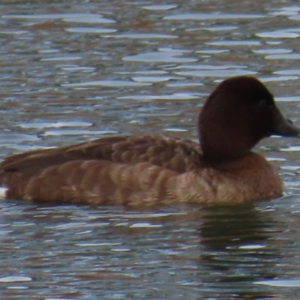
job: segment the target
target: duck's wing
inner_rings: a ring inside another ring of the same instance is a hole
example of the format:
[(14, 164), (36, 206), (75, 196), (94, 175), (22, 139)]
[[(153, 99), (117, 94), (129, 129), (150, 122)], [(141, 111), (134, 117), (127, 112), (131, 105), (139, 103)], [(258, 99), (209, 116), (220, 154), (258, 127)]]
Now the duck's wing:
[(161, 136), (144, 135), (142, 136), (129, 136), (104, 138), (67, 147), (31, 151), (6, 158), (0, 165), (0, 184), (6, 188), (4, 195), (9, 198), (33, 200), (40, 202), (101, 204), (107, 203), (114, 204), (137, 203), (147, 202), (151, 203), (170, 198), (169, 194), (174, 185), (171, 181), (181, 173), (197, 168), (201, 155), (198, 144), (194, 142)]
[(18, 172), (25, 173), (30, 176), (34, 175), (49, 167), (57, 166), (72, 161), (77, 161), (102, 160), (110, 162), (134, 165), (138, 163), (145, 162), (171, 170), (180, 173), (188, 171), (196, 167), (200, 162), (200, 151), (199, 146), (196, 142), (181, 139), (155, 135), (144, 135), (136, 136), (123, 136), (102, 138), (74, 145), (64, 147), (31, 151), (11, 156), (5, 159), (0, 165), (0, 179), (4, 176), (6, 172)]

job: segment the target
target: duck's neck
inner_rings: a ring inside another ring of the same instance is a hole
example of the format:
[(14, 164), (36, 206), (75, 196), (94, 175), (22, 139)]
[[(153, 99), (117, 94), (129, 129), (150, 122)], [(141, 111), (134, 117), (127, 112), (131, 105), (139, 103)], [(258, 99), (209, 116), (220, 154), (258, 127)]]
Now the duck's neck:
[(206, 161), (219, 163), (225, 162), (229, 162), (233, 161), (238, 160), (252, 153), (249, 147), (248, 147), (241, 141), (237, 140), (233, 141), (232, 139), (228, 140), (229, 139), (220, 138), (216, 139), (216, 136), (212, 138), (207, 135), (202, 135), (199, 142), (202, 153)]
[(244, 156), (249, 154), (251, 150), (258, 142), (262, 137), (258, 137), (251, 133), (251, 128), (244, 128), (241, 126), (235, 126), (235, 124), (230, 124), (230, 121), (222, 125), (222, 121), (218, 122), (212, 122), (206, 118), (199, 117), (198, 124), (199, 131), (200, 147), (202, 151), (204, 157), (209, 161), (222, 161), (233, 160), (238, 159)]

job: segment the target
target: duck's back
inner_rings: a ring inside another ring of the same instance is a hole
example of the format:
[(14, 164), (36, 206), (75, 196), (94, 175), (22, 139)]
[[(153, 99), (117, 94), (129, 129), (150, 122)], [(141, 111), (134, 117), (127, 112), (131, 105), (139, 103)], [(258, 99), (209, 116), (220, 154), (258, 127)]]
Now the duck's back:
[(201, 165), (201, 152), (198, 144), (192, 141), (155, 135), (142, 135), (138, 136), (127, 136), (103, 138), (88, 142), (65, 147), (51, 149), (31, 151), (6, 158), (0, 165), (0, 183), (8, 188), (7, 197), (49, 202), (65, 202), (98, 204), (109, 203), (127, 203), (133, 191), (138, 195), (140, 191), (148, 189), (152, 197), (164, 197), (168, 192), (165, 185), (170, 178), (197, 168)]

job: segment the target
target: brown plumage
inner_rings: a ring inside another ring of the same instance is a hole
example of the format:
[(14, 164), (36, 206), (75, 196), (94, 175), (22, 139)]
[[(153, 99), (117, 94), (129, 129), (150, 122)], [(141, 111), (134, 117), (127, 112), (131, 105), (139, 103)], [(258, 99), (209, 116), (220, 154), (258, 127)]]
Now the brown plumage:
[[(0, 166), (6, 173), (0, 173), (0, 179), (3, 175), (2, 184), (10, 187), (8, 198), (24, 198), (30, 200), (48, 201), (58, 203), (66, 202), (97, 204), (110, 203), (112, 197), (116, 203), (127, 204), (129, 195), (140, 188), (152, 190), (151, 194), (157, 194), (153, 200), (167, 196), (167, 192), (161, 186), (170, 176), (189, 171), (201, 166), (199, 145), (191, 141), (154, 135), (144, 135), (140, 136), (125, 136), (104, 138), (66, 147), (28, 152), (9, 157)], [(120, 187), (117, 187), (116, 182), (120, 182)], [(153, 193), (156, 188), (157, 192)]]
[(149, 135), (110, 137), (59, 148), (31, 151), (6, 158), (0, 165), (0, 183), (7, 188), (6, 197), (52, 203), (123, 204), (139, 205), (165, 203), (235, 203), (274, 198), (282, 194), (281, 180), (272, 167), (263, 157), (249, 150), (261, 139), (272, 134), (294, 136), (299, 134), (299, 129), (284, 119), (274, 102), (273, 97), (263, 84), (251, 77), (242, 76), (228, 79), (219, 85), (207, 100), (199, 118), (199, 133), (201, 140), (200, 144), (189, 140), (156, 135)]

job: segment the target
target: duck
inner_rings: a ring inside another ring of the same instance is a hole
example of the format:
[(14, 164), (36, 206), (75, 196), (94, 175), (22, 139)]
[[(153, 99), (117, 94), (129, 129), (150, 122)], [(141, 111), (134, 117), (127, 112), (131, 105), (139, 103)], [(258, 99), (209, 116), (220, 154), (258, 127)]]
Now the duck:
[(105, 137), (72, 145), (54, 148), (33, 150), (7, 157), (0, 164), (0, 183), (2, 187), (2, 197), (8, 199), (16, 199), (41, 203), (64, 204), (110, 205), (166, 205), (174, 203), (211, 204), (236, 204), (276, 198), (282, 195), (283, 188), (281, 178), (266, 158), (251, 150), (259, 141), (272, 135), (288, 137), (299, 137), (300, 129), (284, 116), (276, 105), (273, 96), (266, 86), (256, 78), (251, 76), (238, 76), (226, 79), (218, 84), (206, 100), (200, 111), (197, 124), (199, 137), (199, 142), (188, 139), (151, 134), (129, 135)]

